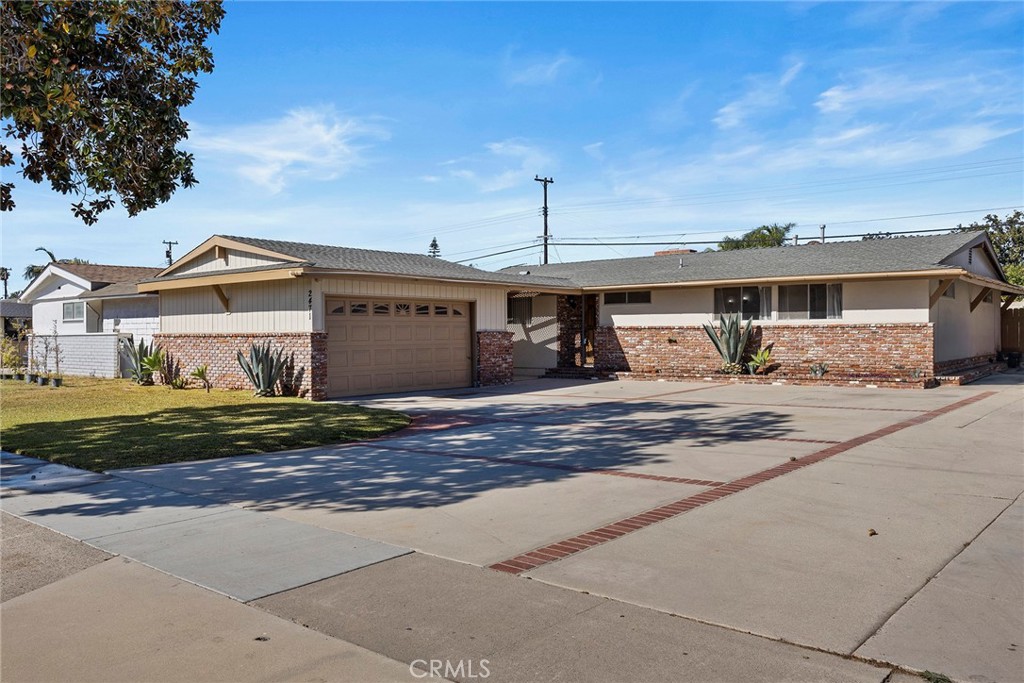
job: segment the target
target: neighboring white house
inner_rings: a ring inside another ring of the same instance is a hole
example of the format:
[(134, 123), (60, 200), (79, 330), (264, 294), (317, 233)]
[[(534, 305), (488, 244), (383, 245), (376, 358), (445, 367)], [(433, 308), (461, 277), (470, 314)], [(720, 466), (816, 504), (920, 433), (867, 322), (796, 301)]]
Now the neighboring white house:
[(161, 272), (158, 268), (51, 262), (21, 295), (21, 301), (31, 305), (34, 333), (30, 345), (30, 361), (42, 370), (56, 370), (53, 349), (55, 342), (61, 351), (60, 368), (62, 374), (103, 377), (118, 377), (122, 375), (118, 344), (120, 339), (150, 340), (159, 330), (159, 302), (157, 296), (138, 292), (136, 282)]

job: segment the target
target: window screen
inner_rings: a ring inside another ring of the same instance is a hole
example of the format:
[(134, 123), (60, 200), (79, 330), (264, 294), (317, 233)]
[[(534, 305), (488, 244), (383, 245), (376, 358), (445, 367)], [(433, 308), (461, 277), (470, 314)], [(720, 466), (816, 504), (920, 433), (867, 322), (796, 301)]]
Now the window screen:
[(532, 307), (533, 299), (528, 297), (523, 298), (512, 298), (508, 299), (507, 308), (507, 324), (519, 324), (523, 325), (531, 323), (532, 317)]
[(843, 307), (842, 300), (842, 284), (812, 284), (810, 285), (785, 285), (779, 287), (779, 319), (837, 319), (842, 318)]

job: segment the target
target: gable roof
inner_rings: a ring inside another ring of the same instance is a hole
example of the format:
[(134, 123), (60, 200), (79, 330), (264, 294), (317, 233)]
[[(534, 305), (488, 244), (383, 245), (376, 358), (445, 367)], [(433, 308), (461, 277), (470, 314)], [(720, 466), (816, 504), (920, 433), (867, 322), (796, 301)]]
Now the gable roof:
[[(230, 274), (253, 273), (286, 269), (308, 271), (314, 273), (335, 273), (381, 275), (519, 286), (566, 288), (573, 285), (562, 278), (520, 276), (512, 273), (487, 271), (420, 254), (373, 250), (238, 236), (217, 235), (203, 244), (214, 243), (244, 250), (248, 247), (255, 253), (280, 257), (282, 263), (236, 269), (173, 274), (174, 266), (165, 270), (158, 276), (152, 276), (145, 282), (153, 283)], [(182, 258), (182, 262), (194, 257), (201, 249), (197, 248)]]
[(937, 235), (791, 246), (587, 261), (537, 266), (505, 268), (502, 272), (520, 272), (527, 270), (533, 275), (566, 278), (583, 288), (742, 280), (756, 280), (874, 274), (918, 273), (958, 267), (945, 262), (955, 254), (970, 246), (983, 244), (991, 253), (991, 248), (984, 230)]
[(102, 298), (108, 296), (138, 296), (137, 283), (146, 278), (152, 277), (161, 272), (160, 268), (96, 264), (79, 264), (54, 261), (46, 264), (42, 272), (26, 287), (21, 296), (22, 301), (33, 301), (36, 290), (45, 282), (58, 278), (72, 283), (86, 290), (79, 298)]

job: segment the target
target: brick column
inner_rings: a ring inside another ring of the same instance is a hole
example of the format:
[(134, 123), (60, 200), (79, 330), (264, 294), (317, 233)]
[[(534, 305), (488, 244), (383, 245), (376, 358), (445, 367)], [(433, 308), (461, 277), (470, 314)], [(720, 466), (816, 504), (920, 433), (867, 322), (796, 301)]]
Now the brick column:
[(582, 366), (580, 355), (580, 334), (583, 314), (581, 296), (565, 296), (559, 295), (556, 300), (557, 342), (557, 367), (561, 368)]
[(513, 333), (508, 331), (482, 330), (477, 332), (478, 346), (477, 362), (478, 380), (480, 386), (488, 386), (510, 384), (513, 380), (514, 367), (513, 358)]

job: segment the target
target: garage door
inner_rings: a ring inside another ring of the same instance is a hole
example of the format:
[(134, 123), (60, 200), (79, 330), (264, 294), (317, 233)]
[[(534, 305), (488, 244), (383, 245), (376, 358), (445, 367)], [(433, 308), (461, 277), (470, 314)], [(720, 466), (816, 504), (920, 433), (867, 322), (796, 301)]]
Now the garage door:
[(382, 300), (347, 298), (326, 300), (326, 324), (328, 351), (328, 396), (334, 397), (372, 393), (471, 386), (471, 344), (469, 304), (465, 302), (443, 302), (408, 300)]

